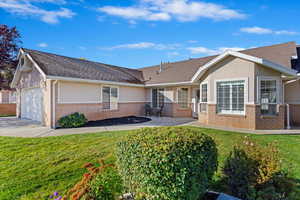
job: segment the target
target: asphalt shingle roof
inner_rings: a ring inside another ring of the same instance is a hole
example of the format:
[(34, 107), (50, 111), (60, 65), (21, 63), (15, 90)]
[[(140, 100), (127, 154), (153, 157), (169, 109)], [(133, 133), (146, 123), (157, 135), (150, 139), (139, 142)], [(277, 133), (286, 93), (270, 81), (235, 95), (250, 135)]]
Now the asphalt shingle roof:
[(38, 51), (34, 50), (26, 49), (22, 49), (27, 53), (34, 59), (47, 76), (55, 76), (77, 78), (95, 80), (111, 81), (138, 84), (143, 84), (143, 77), (142, 72), (138, 70), (121, 67), (95, 62), (74, 58)]
[[(163, 64), (163, 70), (159, 73), (160, 65), (136, 69), (132, 69), (121, 67), (95, 62), (48, 53), (27, 49), (22, 49), (27, 53), (29, 53), (42, 69), (46, 75), (96, 80), (110, 81), (140, 84), (153, 84), (166, 83), (185, 82), (190, 81), (193, 76), (197, 71), (201, 67), (219, 55), (192, 59), (176, 62)], [(296, 50), (296, 42), (288, 42), (286, 43), (244, 50), (239, 52), (249, 55), (265, 59), (289, 68), (291, 68), (291, 57), (297, 55)]]

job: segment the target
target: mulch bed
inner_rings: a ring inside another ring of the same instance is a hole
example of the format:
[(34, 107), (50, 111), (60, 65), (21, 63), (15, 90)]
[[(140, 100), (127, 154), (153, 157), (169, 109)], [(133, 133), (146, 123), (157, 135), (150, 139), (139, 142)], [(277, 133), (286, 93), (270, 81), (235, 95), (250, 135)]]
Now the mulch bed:
[(83, 127), (98, 127), (105, 126), (120, 125), (124, 125), (135, 124), (147, 122), (152, 120), (150, 118), (142, 117), (130, 116), (128, 117), (114, 118), (101, 120), (91, 121), (90, 121)]

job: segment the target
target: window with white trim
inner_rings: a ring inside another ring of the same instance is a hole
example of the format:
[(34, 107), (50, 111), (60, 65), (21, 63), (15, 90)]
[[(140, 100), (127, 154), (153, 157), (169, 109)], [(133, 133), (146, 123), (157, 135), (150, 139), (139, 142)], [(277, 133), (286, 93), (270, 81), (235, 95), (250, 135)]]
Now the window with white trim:
[(153, 88), (152, 91), (152, 106), (153, 108), (157, 108), (163, 106), (164, 104), (164, 88)]
[(223, 81), (217, 82), (217, 111), (218, 113), (231, 114), (244, 114), (245, 110), (245, 81), (243, 80), (239, 80), (235, 81)]
[(208, 90), (207, 83), (203, 83), (202, 85), (201, 83), (201, 92), (200, 107), (200, 112), (206, 112), (207, 110), (207, 94)]
[(103, 87), (102, 88), (102, 97), (103, 109), (108, 110), (117, 110), (118, 108), (118, 88), (116, 87), (105, 86)]
[(181, 107), (179, 108), (188, 108), (188, 88), (179, 88), (178, 91), (177, 97), (179, 106)]
[(266, 115), (275, 115), (277, 112), (277, 81), (275, 80), (260, 80), (260, 98), (261, 110), (261, 114)]

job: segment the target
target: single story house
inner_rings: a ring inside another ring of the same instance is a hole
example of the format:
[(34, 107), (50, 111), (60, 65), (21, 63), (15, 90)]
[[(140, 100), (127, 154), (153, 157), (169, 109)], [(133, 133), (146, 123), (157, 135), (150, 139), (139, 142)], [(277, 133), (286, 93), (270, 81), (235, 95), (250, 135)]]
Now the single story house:
[(95, 120), (132, 115), (144, 115), (144, 105), (148, 103), (153, 107), (163, 106), (163, 115), (173, 117), (197, 117), (201, 123), (209, 125), (253, 129), (281, 129), (288, 128), (292, 125), (300, 125), (300, 84), (298, 75), (299, 65), (299, 48), (294, 41), (286, 43), (238, 51), (227, 51), (219, 55), (205, 57), (170, 63), (164, 63), (154, 66), (135, 69), (121, 67), (48, 53), (22, 48), (18, 55), (19, 63), (11, 86), (17, 90), (17, 116), (39, 121), (45, 125), (53, 128), (57, 126), (57, 122), (61, 117), (76, 112), (84, 113), (88, 120)]

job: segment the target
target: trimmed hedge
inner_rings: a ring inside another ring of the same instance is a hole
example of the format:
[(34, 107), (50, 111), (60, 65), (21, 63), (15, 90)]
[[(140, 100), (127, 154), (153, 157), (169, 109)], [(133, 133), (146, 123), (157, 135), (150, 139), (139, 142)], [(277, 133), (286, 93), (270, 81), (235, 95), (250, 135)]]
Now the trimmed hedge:
[(135, 192), (140, 198), (160, 200), (196, 200), (202, 197), (206, 191), (209, 185), (213, 175), (217, 169), (217, 149), (214, 140), (210, 137), (202, 133), (198, 130), (185, 127), (162, 127), (158, 128), (147, 128), (136, 130), (135, 134), (127, 136), (124, 141), (120, 142), (117, 149), (117, 162), (120, 172), (125, 184), (130, 190), (130, 192)]
[(61, 127), (66, 128), (73, 128), (80, 127), (84, 126), (87, 122), (87, 120), (84, 114), (76, 112), (76, 113), (71, 114), (63, 117), (59, 119), (58, 123)]

